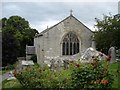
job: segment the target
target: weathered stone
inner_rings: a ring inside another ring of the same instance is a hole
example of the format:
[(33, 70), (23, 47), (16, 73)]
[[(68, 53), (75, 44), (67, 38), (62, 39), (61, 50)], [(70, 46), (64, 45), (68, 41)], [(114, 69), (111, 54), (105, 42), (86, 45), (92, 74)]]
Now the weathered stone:
[[(89, 47), (91, 47), (92, 41), (93, 32), (89, 29), (83, 24), (72, 15), (71, 15), (59, 23), (43, 31), (39, 34), (35, 36), (34, 41), (35, 51), (37, 55), (37, 62), (40, 64), (42, 64), (45, 60), (46, 59), (45, 56), (50, 58), (53, 57), (53, 58), (59, 56), (64, 59), (65, 59), (66, 56), (62, 54), (63, 50), (62, 46), (63, 44), (63, 40), (66, 34), (70, 33), (70, 32), (74, 33), (77, 37), (79, 41), (79, 49), (77, 55), (81, 56), (82, 52), (83, 52)], [(71, 56), (70, 57), (74, 55), (67, 55), (69, 56), (67, 57)], [(79, 59), (75, 57), (74, 57), (74, 59)]]
[(82, 63), (83, 62), (89, 62), (87, 63), (91, 62), (94, 58), (96, 58), (100, 60), (105, 60), (107, 57), (105, 54), (100, 52), (96, 50), (91, 47), (87, 49), (86, 50), (83, 54), (80, 59)]

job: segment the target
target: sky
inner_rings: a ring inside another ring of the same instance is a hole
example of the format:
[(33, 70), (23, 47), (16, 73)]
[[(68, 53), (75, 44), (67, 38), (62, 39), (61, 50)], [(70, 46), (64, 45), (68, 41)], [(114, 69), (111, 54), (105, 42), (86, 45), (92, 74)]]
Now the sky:
[(26, 19), (29, 23), (31, 28), (37, 29), (40, 32), (44, 30), (48, 27), (50, 27), (56, 24), (64, 19), (70, 15), (70, 10), (73, 10), (72, 14), (80, 21), (93, 31), (95, 30), (94, 25), (96, 24), (95, 19), (96, 18), (102, 19), (103, 17), (103, 15), (109, 15), (110, 12), (113, 16), (114, 15), (118, 13), (118, 1), (113, 1), (115, 2), (110, 1), (110, 2), (107, 1), (105, 2), (101, 0), (100, 2), (91, 1), (93, 2), (84, 1), (84, 0), (79, 2), (75, 1), (77, 2), (47, 2), (49, 1), (44, 2), (40, 2), (35, 0), (36, 2), (31, 1), (27, 2), (9, 2), (6, 0), (3, 2), (2, 3), (2, 10), (1, 9), (0, 11), (2, 11), (2, 15), (0, 18), (6, 17), (9, 18), (11, 16), (17, 15), (22, 17)]

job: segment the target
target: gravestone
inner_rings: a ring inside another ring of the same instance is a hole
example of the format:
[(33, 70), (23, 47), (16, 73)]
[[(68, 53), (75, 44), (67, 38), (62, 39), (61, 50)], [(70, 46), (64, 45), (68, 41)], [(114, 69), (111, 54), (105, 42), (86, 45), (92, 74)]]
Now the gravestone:
[(69, 60), (63, 60), (64, 69), (68, 69), (69, 65)]
[(56, 67), (55, 66), (55, 60), (53, 59), (49, 62), (51, 63), (50, 66), (51, 71), (55, 71)]
[(93, 57), (98, 57), (99, 60), (105, 60), (107, 57), (105, 54), (96, 50), (91, 47), (87, 49), (86, 50), (80, 58), (81, 62), (86, 62), (87, 63), (91, 62), (92, 59), (93, 61)]
[(108, 54), (111, 56), (110, 63), (116, 62), (116, 52), (115, 47), (111, 46), (113, 47), (110, 47), (109, 51), (108, 49)]

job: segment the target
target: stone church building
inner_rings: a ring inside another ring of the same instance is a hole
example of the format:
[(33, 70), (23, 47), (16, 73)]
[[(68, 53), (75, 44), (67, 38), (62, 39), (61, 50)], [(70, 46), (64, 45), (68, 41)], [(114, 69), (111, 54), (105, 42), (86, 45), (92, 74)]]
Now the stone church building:
[(67, 17), (65, 19), (60, 22), (49, 28), (48, 28), (35, 36), (34, 40), (35, 52), (37, 56), (38, 63), (42, 63), (46, 60), (48, 59), (52, 59), (63, 58), (61, 59), (71, 58), (78, 59), (81, 55), (87, 48), (91, 47), (92, 43), (92, 38), (94, 33), (87, 27), (75, 17), (71, 14)]

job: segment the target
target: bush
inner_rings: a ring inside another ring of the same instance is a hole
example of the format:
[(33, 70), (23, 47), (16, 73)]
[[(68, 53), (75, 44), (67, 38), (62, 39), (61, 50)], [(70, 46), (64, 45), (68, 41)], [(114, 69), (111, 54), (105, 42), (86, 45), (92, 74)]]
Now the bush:
[(37, 58), (36, 54), (33, 54), (31, 57), (31, 61), (32, 59), (34, 63), (37, 63)]
[(97, 60), (95, 62), (87, 64), (78, 62), (72, 62), (68, 65), (70, 65), (68, 69), (64, 69), (62, 66), (61, 69), (62, 70), (54, 72), (52, 71), (51, 71), (47, 65), (43, 65), (41, 66), (36, 64), (35, 66), (30, 66), (26, 68), (20, 72), (18, 73), (14, 73), (14, 74), (19, 81), (23, 87), (28, 88), (65, 88), (63, 89), (72, 88), (72, 89), (79, 88), (91, 88), (89, 89), (98, 88), (103, 88), (101, 89), (111, 88), (111, 87), (113, 80), (112, 76), (108, 71), (108, 65), (106, 61), (105, 60), (101, 61)]
[(71, 76), (72, 78), (72, 84), (73, 88), (90, 88), (88, 89), (95, 88), (111, 88), (113, 80), (112, 76), (113, 75), (109, 74), (107, 66), (106, 61), (101, 61), (97, 60), (96, 63), (92, 64), (94, 63), (90, 64), (85, 64), (79, 67), (74, 69)]
[(71, 83), (70, 80), (71, 82), (70, 71), (68, 70), (64, 70), (63, 68), (63, 70), (59, 72), (55, 72), (49, 71), (51, 70), (47, 67), (49, 66), (44, 65), (44, 67), (38, 66), (40, 65), (36, 65), (34, 66), (30, 66), (26, 68), (20, 72), (18, 73), (14, 73), (14, 74), (19, 81), (23, 87), (28, 88), (61, 88), (70, 87)]

